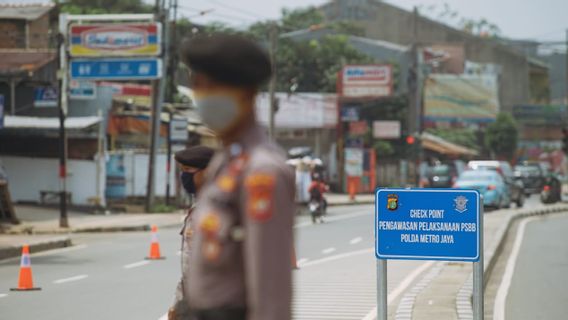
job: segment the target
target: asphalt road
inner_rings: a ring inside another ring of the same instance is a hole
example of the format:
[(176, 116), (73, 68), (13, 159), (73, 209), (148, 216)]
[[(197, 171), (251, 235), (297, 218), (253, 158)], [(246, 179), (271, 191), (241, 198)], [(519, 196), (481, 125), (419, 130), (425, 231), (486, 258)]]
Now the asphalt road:
[(567, 299), (568, 293), (568, 277), (566, 273), (568, 269), (568, 213), (548, 216), (531, 221), (526, 224), (515, 266), (507, 296), (505, 314), (507, 320), (530, 320), (567, 319), (568, 309)]
[[(31, 257), (34, 281), (43, 290), (35, 292), (10, 292), (9, 288), (16, 285), (19, 265), (18, 258), (0, 262), (0, 319), (91, 320), (98, 319), (158, 319), (166, 312), (172, 301), (174, 290), (180, 274), (179, 249), (180, 237), (177, 229), (164, 229), (159, 232), (161, 251), (168, 259), (150, 262), (143, 259), (149, 251), (150, 233), (125, 233), (73, 235), (75, 246), (69, 249), (40, 253)], [(314, 225), (304, 217), (297, 218), (296, 233), (296, 247), (300, 270), (295, 271), (294, 319), (362, 319), (373, 311), (376, 299), (375, 288), (376, 279), (373, 237), (373, 205), (330, 208), (327, 223)], [(424, 268), (424, 262), (397, 261), (389, 264), (389, 289), (391, 302)]]

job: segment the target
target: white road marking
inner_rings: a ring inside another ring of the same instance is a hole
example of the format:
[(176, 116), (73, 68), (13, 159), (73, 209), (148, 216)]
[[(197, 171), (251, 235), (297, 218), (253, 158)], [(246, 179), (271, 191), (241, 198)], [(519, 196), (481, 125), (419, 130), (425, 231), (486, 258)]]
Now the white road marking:
[(150, 263), (150, 261), (148, 260), (145, 260), (134, 263), (128, 264), (123, 266), (124, 269), (129, 269), (138, 267), (146, 265)]
[(306, 258), (302, 258), (298, 260), (297, 259), (297, 263), (298, 267), (302, 266), (310, 260)]
[[(324, 220), (328, 223), (331, 222), (344, 220), (358, 217), (362, 216), (366, 216), (366, 215), (370, 217), (374, 214), (372, 209), (370, 210), (358, 211), (358, 212), (347, 214), (342, 214), (330, 217), (326, 216)], [(313, 226), (315, 225), (310, 221), (306, 221), (304, 222), (298, 223), (294, 225), (294, 228), (301, 228)]]
[(8, 294), (0, 294), (0, 298), (2, 298), (8, 296)]
[(350, 242), (351, 246), (352, 245), (356, 244), (362, 241), (362, 238), (361, 237), (357, 237), (353, 239)]
[(513, 247), (506, 265), (506, 268), (495, 299), (493, 319), (496, 320), (505, 320), (505, 310), (506, 300), (511, 283), (520, 249), (524, 237), (524, 233), (527, 223), (531, 222), (539, 218), (536, 217), (532, 217), (524, 220), (520, 223)]
[(302, 265), (303, 268), (321, 264), (332, 261), (349, 257), (363, 254), (374, 253), (374, 248), (366, 248), (368, 249), (364, 249), (345, 253), (335, 255), (320, 259), (307, 262)]
[[(88, 246), (84, 244), (73, 246), (63, 248), (44, 251), (38, 253), (34, 253), (32, 252), (30, 256), (31, 256), (32, 260), (34, 257), (51, 255), (61, 253), (65, 253), (79, 250), (87, 248)], [(18, 261), (22, 258), (19, 255), (18, 257), (14, 257), (5, 259), (0, 261), (0, 265), (1, 264), (13, 261)]]
[(332, 247), (328, 248), (327, 248), (323, 250), (322, 249), (322, 254), (329, 254), (335, 251), (336, 251), (336, 249)]
[[(389, 305), (401, 294), (406, 290), (409, 285), (413, 283), (418, 276), (428, 269), (434, 265), (435, 261), (430, 261), (423, 264), (417, 268), (411, 273), (401, 282), (399, 284), (389, 295), (388, 293), (387, 304)], [(362, 320), (375, 320), (377, 316), (377, 309), (376, 307), (368, 313)], [(374, 253), (374, 247), (372, 250)]]
[(76, 281), (84, 279), (88, 277), (88, 275), (77, 275), (79, 276), (75, 276), (67, 278), (59, 279), (52, 282), (55, 284), (60, 284), (69, 282)]

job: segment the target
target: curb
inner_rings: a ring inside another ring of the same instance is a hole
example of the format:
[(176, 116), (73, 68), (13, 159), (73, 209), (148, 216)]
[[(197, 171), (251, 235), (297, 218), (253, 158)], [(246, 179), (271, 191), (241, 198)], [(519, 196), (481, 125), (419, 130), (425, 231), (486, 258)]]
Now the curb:
[[(60, 229), (40, 229), (34, 230), (33, 228), (29, 228), (23, 229), (19, 231), (14, 230), (3, 234), (8, 235), (13, 235), (32, 234), (36, 235), (59, 234), (86, 233), (103, 233), (126, 232), (133, 232), (150, 231), (152, 224), (143, 224), (141, 225), (119, 226), (91, 227), (80, 228)], [(173, 228), (181, 226), (183, 224), (180, 222), (178, 223), (174, 223), (158, 225), (159, 228), (164, 229)]]
[[(509, 214), (505, 222), (497, 231), (497, 240), (486, 252), (489, 254), (485, 256), (484, 265), (484, 275), (483, 292), (485, 290), (493, 271), (493, 269), (504, 247), (505, 240), (509, 233), (510, 228), (515, 221), (533, 216), (540, 216), (568, 211), (568, 205), (562, 204), (535, 209), (527, 210), (522, 210), (518, 212)], [(470, 283), (473, 277), (473, 273), (472, 272), (458, 292), (456, 299), (456, 309), (459, 320), (468, 320), (473, 318), (473, 312), (471, 308), (473, 298)], [(468, 306), (466, 311), (463, 306)]]
[[(29, 244), (30, 251), (33, 253), (61, 248), (69, 247), (72, 246), (72, 240), (68, 237), (59, 237), (59, 238), (47, 240)], [(0, 248), (0, 260), (21, 256), (22, 246), (10, 246), (8, 247)]]
[(374, 204), (374, 200), (364, 201), (358, 201), (354, 200), (356, 201), (351, 201), (343, 203), (337, 202), (339, 203), (329, 203), (328, 201), (328, 207), (342, 206), (361, 205), (370, 204)]

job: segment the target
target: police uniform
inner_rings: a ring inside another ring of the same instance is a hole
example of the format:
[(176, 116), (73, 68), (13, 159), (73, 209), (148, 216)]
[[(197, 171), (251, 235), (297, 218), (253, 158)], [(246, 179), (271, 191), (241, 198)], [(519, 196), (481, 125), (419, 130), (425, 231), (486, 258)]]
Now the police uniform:
[[(174, 302), (171, 308), (174, 312), (174, 319), (181, 320), (190, 319), (189, 305), (188, 304), (185, 293), (185, 286), (187, 286), (187, 274), (190, 267), (189, 259), (190, 243), (192, 232), (191, 226), (192, 218), (192, 213), (195, 206), (189, 209), (184, 220), (183, 226), (179, 234), (182, 236), (181, 247), (181, 263), (182, 277), (178, 283), (174, 300)], [(176, 152), (174, 157), (177, 162), (183, 165), (195, 168), (206, 169), (214, 153), (213, 149), (203, 146), (196, 146)]]
[[(226, 146), (215, 155), (207, 171), (207, 180), (198, 197), (199, 205), (193, 213), (191, 248), (189, 258), (192, 264), (188, 276), (189, 284), (185, 292), (192, 312), (197, 320), (291, 320), (291, 279), (290, 256), (292, 251), (293, 235), (292, 230), (294, 215), (294, 174), (285, 163), (285, 153), (268, 139), (263, 129), (255, 124), (241, 131), (232, 144)], [(220, 81), (237, 86), (257, 86), (270, 76), (270, 63), (266, 55), (254, 43), (235, 36), (215, 36), (210, 38), (203, 37), (191, 42), (184, 53), (185, 62), (192, 70), (202, 72)]]

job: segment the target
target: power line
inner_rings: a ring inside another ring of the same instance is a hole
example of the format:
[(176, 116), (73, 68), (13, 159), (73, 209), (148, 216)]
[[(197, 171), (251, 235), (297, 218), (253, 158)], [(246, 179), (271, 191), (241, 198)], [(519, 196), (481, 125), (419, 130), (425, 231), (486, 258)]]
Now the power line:
[(218, 0), (209, 0), (209, 1), (227, 9), (233, 10), (234, 11), (239, 12), (242, 14), (247, 15), (256, 19), (264, 20), (266, 18), (261, 15), (258, 14), (251, 11), (246, 10), (228, 5)]
[(178, 7), (183, 10), (186, 11), (196, 12), (199, 14), (195, 15), (193, 15), (198, 17), (208, 15), (226, 19), (236, 21), (238, 21), (242, 23), (252, 23), (253, 21), (245, 19), (246, 18), (240, 17), (219, 13), (212, 11), (212, 9), (200, 9), (184, 6), (186, 5), (179, 5)]

